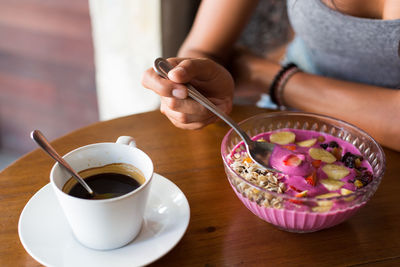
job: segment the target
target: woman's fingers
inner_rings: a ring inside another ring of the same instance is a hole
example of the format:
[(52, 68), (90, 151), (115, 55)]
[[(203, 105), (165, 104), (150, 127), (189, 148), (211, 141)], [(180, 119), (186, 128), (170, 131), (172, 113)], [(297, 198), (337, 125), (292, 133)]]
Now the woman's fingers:
[(204, 107), (195, 101), (191, 99), (180, 100), (175, 98), (163, 97), (161, 100), (161, 111), (167, 116), (171, 118), (184, 124), (191, 123), (197, 121), (203, 121), (213, 116), (214, 115)]
[(172, 96), (176, 97), (180, 99), (185, 99), (188, 95), (186, 86), (172, 82), (159, 76), (152, 68), (148, 68), (145, 72), (142, 77), (142, 84), (144, 87), (149, 89), (161, 96), (168, 97), (172, 97)]
[(202, 115), (198, 114), (187, 114), (180, 112), (175, 111), (170, 109), (165, 103), (166, 102), (161, 101), (161, 105), (160, 109), (163, 114), (167, 116), (167, 117), (175, 126), (183, 129), (192, 130), (198, 129), (202, 128), (211, 123), (215, 122), (218, 119), (210, 113), (207, 113)]
[(184, 84), (189, 82), (207, 97), (224, 112), (229, 113), (232, 105), (233, 89), (234, 86), (232, 77), (227, 70), (220, 65), (208, 59), (193, 59), (171, 58), (168, 60), (174, 68), (169, 72), (168, 76), (170, 80), (162, 78), (151, 68), (146, 71), (143, 76), (142, 81), (143, 86), (153, 91), (161, 96), (161, 112), (167, 116), (175, 126), (185, 129), (197, 129), (202, 127), (217, 120), (217, 117), (200, 104), (188, 97), (188, 90)]
[[(195, 101), (195, 100), (188, 98), (184, 100), (180, 100), (175, 98), (166, 97), (162, 97), (161, 102), (160, 111), (165, 115), (178, 127), (185, 129), (198, 129), (216, 121), (218, 117), (206, 108)], [(228, 114), (231, 110), (230, 100), (226, 99), (211, 99), (221, 111)]]
[(214, 79), (217, 72), (216, 69), (220, 67), (218, 64), (207, 59), (170, 59), (171, 64), (177, 64), (168, 74), (169, 79), (177, 83), (186, 83), (191, 81), (194, 79), (202, 81), (208, 81)]
[(169, 118), (169, 119), (176, 127), (187, 130), (195, 130), (200, 129), (208, 125), (209, 124), (213, 123), (218, 119), (214, 117), (211, 118), (204, 121), (199, 122), (195, 122), (187, 124), (183, 124), (178, 121), (176, 121), (173, 119)]

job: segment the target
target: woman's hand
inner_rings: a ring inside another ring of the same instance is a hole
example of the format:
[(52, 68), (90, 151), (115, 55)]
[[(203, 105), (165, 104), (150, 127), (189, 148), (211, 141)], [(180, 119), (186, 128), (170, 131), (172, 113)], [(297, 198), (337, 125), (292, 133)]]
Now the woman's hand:
[(169, 80), (163, 79), (151, 68), (146, 71), (142, 78), (142, 85), (161, 96), (161, 112), (166, 115), (173, 124), (178, 127), (184, 129), (199, 129), (217, 120), (217, 117), (196, 101), (188, 97), (187, 87), (183, 83), (190, 83), (200, 92), (225, 113), (229, 113), (232, 108), (232, 104), (234, 83), (230, 74), (224, 67), (209, 59), (195, 59), (171, 58), (167, 60), (175, 67), (168, 74)]

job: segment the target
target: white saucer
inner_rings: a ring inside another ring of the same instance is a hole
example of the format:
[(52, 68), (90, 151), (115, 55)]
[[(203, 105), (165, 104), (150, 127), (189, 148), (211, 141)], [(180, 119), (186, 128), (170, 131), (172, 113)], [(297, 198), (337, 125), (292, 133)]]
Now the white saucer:
[(188, 201), (182, 191), (173, 183), (161, 175), (154, 174), (143, 226), (141, 231), (137, 238), (124, 247), (115, 250), (103, 251), (92, 250), (83, 246), (75, 239), (58, 202), (51, 186), (48, 184), (38, 191), (27, 203), (20, 216), (18, 229), (21, 242), (28, 253), (41, 264), (48, 266), (138, 266), (149, 264), (160, 258), (170, 251), (180, 240), (188, 227), (190, 212)]

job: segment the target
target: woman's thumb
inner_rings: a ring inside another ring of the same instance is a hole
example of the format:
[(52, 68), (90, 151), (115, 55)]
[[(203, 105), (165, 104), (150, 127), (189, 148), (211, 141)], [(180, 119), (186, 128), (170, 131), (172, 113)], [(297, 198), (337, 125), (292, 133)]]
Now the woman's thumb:
[(213, 75), (213, 72), (215, 72), (215, 67), (212, 61), (207, 59), (185, 59), (172, 69), (168, 74), (169, 79), (174, 82), (179, 83), (188, 83), (193, 79), (202, 80), (206, 81), (212, 79)]

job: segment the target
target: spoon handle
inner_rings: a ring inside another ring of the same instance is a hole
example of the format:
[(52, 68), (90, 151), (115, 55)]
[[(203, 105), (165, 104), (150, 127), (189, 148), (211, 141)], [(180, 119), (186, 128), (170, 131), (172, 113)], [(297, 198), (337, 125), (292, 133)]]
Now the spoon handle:
[[(250, 138), (238, 125), (235, 121), (228, 116), (216, 106), (207, 98), (203, 95), (189, 83), (186, 84), (186, 88), (187, 86), (189, 96), (198, 102), (220, 118), (228, 124), (231, 128), (235, 130), (242, 139), (249, 145), (253, 142)], [(154, 63), (154, 69), (162, 78), (168, 79), (168, 72), (174, 68), (169, 62), (162, 58), (157, 58)]]
[(95, 193), (93, 191), (87, 184), (63, 158), (57, 153), (44, 136), (39, 130), (35, 130), (31, 132), (31, 137), (42, 149), (62, 166), (72, 175), (76, 178), (83, 187), (92, 195)]

